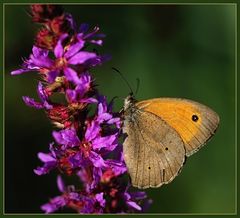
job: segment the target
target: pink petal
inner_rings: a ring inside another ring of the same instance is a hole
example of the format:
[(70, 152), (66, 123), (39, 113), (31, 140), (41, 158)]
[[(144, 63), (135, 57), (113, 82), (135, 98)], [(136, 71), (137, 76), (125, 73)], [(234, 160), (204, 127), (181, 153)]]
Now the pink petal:
[(77, 43), (72, 45), (73, 46), (70, 46), (68, 50), (65, 54), (64, 56), (65, 58), (69, 58), (76, 54), (78, 51), (82, 49), (84, 45), (84, 41), (82, 40), (78, 42)]
[(71, 68), (68, 67), (64, 69), (64, 71), (66, 78), (70, 81), (74, 82), (75, 84), (79, 84), (81, 82), (76, 71), (75, 71)]
[(134, 202), (132, 201), (127, 201), (127, 204), (133, 208), (140, 211), (142, 210), (140, 206)]
[(62, 57), (63, 57), (64, 49), (62, 45), (63, 40), (69, 35), (67, 34), (65, 34), (61, 36), (57, 43), (57, 44), (54, 49), (54, 53), (55, 57), (59, 58)]
[(38, 154), (38, 158), (43, 162), (45, 163), (46, 162), (56, 161), (53, 157), (48, 154), (47, 154), (40, 152)]
[(59, 191), (64, 192), (65, 190), (65, 185), (61, 176), (59, 175), (58, 174), (57, 180), (57, 184)]
[(95, 58), (97, 55), (95, 53), (89, 52), (82, 52), (84, 51), (80, 52), (75, 55), (68, 60), (68, 63), (71, 64), (75, 65), (77, 64), (81, 64), (88, 60), (89, 59)]

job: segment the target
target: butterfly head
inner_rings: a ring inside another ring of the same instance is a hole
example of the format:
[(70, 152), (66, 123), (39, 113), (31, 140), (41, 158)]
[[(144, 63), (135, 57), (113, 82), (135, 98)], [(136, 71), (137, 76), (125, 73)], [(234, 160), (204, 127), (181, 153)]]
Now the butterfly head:
[(136, 100), (132, 91), (125, 99), (124, 102), (124, 111), (126, 111), (131, 108), (133, 108), (133, 107), (137, 101)]

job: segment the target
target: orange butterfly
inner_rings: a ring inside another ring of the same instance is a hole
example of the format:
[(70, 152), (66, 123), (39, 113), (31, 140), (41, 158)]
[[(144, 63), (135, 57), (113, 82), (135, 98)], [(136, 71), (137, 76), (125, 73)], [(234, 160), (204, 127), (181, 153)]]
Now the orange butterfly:
[(137, 102), (131, 94), (125, 99), (124, 108), (124, 119), (123, 132), (128, 135), (123, 144), (124, 157), (131, 179), (133, 186), (140, 188), (159, 187), (172, 181), (179, 173), (187, 157), (198, 151), (215, 132), (219, 123), (219, 116), (211, 109), (204, 105), (190, 100), (177, 98), (158, 98)]

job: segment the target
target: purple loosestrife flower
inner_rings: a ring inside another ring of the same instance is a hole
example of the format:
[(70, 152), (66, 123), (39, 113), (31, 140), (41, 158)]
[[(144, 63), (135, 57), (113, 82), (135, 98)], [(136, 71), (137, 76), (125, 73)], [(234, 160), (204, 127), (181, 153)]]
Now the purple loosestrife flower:
[[(119, 118), (115, 118), (107, 112), (106, 107), (107, 109), (106, 102), (102, 101), (102, 102), (98, 104), (98, 115), (88, 122), (86, 130), (84, 136), (82, 140), (80, 140), (74, 128), (61, 130), (62, 131), (53, 131), (53, 136), (55, 140), (60, 146), (61, 153), (59, 150), (59, 147), (53, 146), (51, 143), (50, 150), (52, 154), (51, 159), (57, 157), (60, 168), (68, 169), (68, 173), (80, 168), (83, 163), (89, 163), (91, 167), (101, 168), (94, 171), (98, 171), (107, 166), (102, 156), (101, 155), (100, 150), (104, 150), (106, 155), (106, 151), (113, 151), (118, 144), (118, 139), (119, 133), (118, 129), (111, 133), (105, 136), (102, 136), (103, 129), (100, 126), (105, 120), (113, 125), (119, 126), (120, 120)], [(44, 172), (49, 172), (48, 164), (46, 164), (46, 160), (42, 158), (42, 153), (39, 153), (40, 159), (44, 164), (43, 168), (48, 167)], [(112, 167), (120, 167), (122, 163), (108, 162)], [(105, 110), (103, 110), (103, 105), (105, 106)], [(58, 153), (58, 155), (55, 154)]]
[[(62, 177), (58, 176), (57, 185), (61, 194), (53, 198), (47, 203), (40, 207), (46, 213), (52, 213), (67, 207), (79, 213), (111, 213), (142, 212), (151, 204), (145, 192), (131, 192), (127, 174), (127, 169), (123, 157), (122, 147), (120, 140), (124, 137), (121, 130), (122, 121), (119, 113), (113, 113), (113, 99), (109, 104), (106, 97), (99, 94), (94, 83), (94, 79), (90, 72), (91, 68), (107, 60), (109, 56), (100, 56), (95, 52), (86, 50), (88, 44), (102, 45), (104, 34), (98, 34), (99, 28), (95, 27), (93, 31), (89, 31), (88, 24), (82, 24), (78, 31), (71, 15), (63, 12), (61, 6), (36, 4), (31, 6), (31, 13), (33, 21), (39, 23), (44, 26), (38, 33), (29, 59), (25, 60), (21, 69), (12, 71), (11, 75), (16, 75), (31, 71), (37, 71), (45, 82), (39, 82), (37, 89), (39, 101), (27, 96), (23, 97), (24, 102), (31, 107), (45, 110), (48, 117), (58, 129), (53, 131), (52, 135), (55, 142), (50, 143), (48, 152), (39, 152), (38, 157), (43, 164), (33, 171), (38, 175), (45, 175), (54, 170), (58, 171), (64, 176), (77, 176), (81, 183), (80, 188), (76, 186), (65, 186)], [(56, 102), (53, 98), (55, 94), (64, 96), (66, 102)], [(95, 112), (91, 106), (97, 107)]]
[(46, 153), (39, 152), (38, 154), (38, 158), (44, 163), (44, 165), (43, 167), (39, 167), (36, 169), (34, 169), (34, 172), (38, 175), (43, 175), (49, 173), (52, 169), (56, 168), (58, 163), (57, 164), (56, 154), (54, 150), (53, 149), (53, 144), (52, 142), (49, 146), (50, 153), (46, 154)]
[[(80, 83), (76, 85), (74, 89), (66, 88), (66, 99), (70, 104), (67, 106), (57, 103), (52, 103), (49, 97), (53, 94), (51, 90), (51, 85), (45, 88), (42, 83), (39, 82), (37, 91), (40, 101), (40, 102), (35, 101), (34, 99), (27, 96), (23, 97), (24, 102), (29, 106), (38, 109), (45, 109), (47, 112), (49, 117), (53, 122), (56, 126), (69, 127), (72, 125), (69, 122), (76, 110), (85, 108), (89, 103), (98, 103), (97, 99), (89, 96), (89, 93), (92, 92), (92, 79), (90, 74), (87, 72), (81, 74), (79, 79)], [(59, 79), (60, 83), (62, 81)]]
[(41, 101), (42, 102), (37, 102), (33, 99), (27, 96), (23, 96), (23, 99), (26, 104), (27, 105), (31, 107), (33, 107), (37, 109), (41, 109), (45, 108), (47, 110), (54, 108), (53, 107), (49, 101), (48, 96), (45, 91), (43, 86), (41, 82), (39, 82), (38, 85), (37, 92), (39, 97)]
[(94, 195), (90, 196), (85, 195), (81, 192), (76, 190), (75, 186), (70, 186), (66, 187), (61, 177), (59, 176), (58, 175), (57, 182), (58, 188), (61, 193), (62, 191), (62, 195), (56, 197), (51, 199), (49, 203), (42, 205), (41, 208), (46, 213), (51, 213), (56, 211), (64, 207), (68, 207), (78, 211), (80, 213), (102, 213), (103, 209), (105, 205), (105, 200), (103, 197), (103, 193), (98, 193)]
[(102, 45), (103, 43), (104, 42), (100, 39), (95, 39), (98, 38), (103, 38), (106, 36), (103, 34), (97, 34), (98, 30), (99, 32), (99, 27), (96, 26), (92, 32), (88, 32), (89, 28), (89, 25), (87, 24), (81, 24), (79, 29), (79, 33), (77, 35), (77, 39), (80, 40), (84, 40), (90, 43), (96, 44), (98, 45)]
[(91, 88), (92, 80), (91, 75), (87, 72), (83, 73), (82, 73), (79, 78), (77, 78), (75, 79), (79, 82), (78, 83), (75, 88), (76, 89), (67, 89), (66, 92), (66, 96), (69, 102), (74, 102), (97, 103), (97, 100), (94, 98), (87, 98), (86, 99), (85, 94), (89, 92)]
[(43, 75), (49, 83), (53, 83), (58, 76), (62, 76), (61, 74), (62, 70), (68, 80), (73, 82), (78, 85), (81, 82), (76, 71), (72, 67), (75, 65), (82, 65), (84, 68), (93, 66), (101, 63), (101, 57), (96, 55), (94, 52), (81, 51), (85, 43), (83, 40), (77, 42), (63, 47), (63, 41), (69, 36), (65, 33), (58, 41), (56, 47), (55, 45), (54, 51), (55, 59), (50, 59), (48, 51), (34, 46), (32, 50), (33, 53), (31, 54), (29, 59), (25, 61), (22, 69), (16, 70), (11, 72), (12, 75), (22, 74), (22, 73), (30, 71), (37, 71)]
[[(53, 198), (47, 203), (41, 206), (41, 209), (47, 213), (51, 213), (56, 211), (65, 207), (71, 208), (78, 211), (80, 213), (101, 213), (106, 212), (106, 206), (109, 202), (109, 197), (111, 198), (118, 195), (123, 195), (122, 202), (126, 201), (126, 208), (130, 208), (130, 211), (135, 210), (141, 211), (142, 209), (138, 204), (133, 201), (134, 200), (142, 201), (146, 199), (146, 195), (142, 192), (137, 192), (130, 194), (125, 189), (123, 193), (121, 193), (116, 189), (111, 189), (111, 193), (107, 193), (109, 195), (107, 199), (106, 192), (101, 192), (101, 190), (95, 190), (96, 193), (92, 193), (90, 194), (83, 191), (78, 190), (73, 186), (68, 186), (66, 187), (61, 177), (58, 175), (57, 182), (58, 188), (62, 195)], [(110, 202), (112, 207), (117, 206), (118, 200), (111, 200)], [(125, 212), (121, 210), (117, 212), (119, 213)], [(136, 197), (133, 196), (138, 196)]]

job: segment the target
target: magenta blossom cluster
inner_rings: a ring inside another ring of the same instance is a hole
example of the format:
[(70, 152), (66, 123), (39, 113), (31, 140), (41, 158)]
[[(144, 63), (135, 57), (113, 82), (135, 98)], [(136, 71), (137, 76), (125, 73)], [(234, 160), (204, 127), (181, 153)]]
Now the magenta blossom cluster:
[[(131, 192), (127, 174), (127, 169), (123, 158), (120, 140), (123, 136), (121, 130), (122, 123), (119, 113), (113, 113), (113, 100), (109, 104), (106, 97), (98, 93), (90, 70), (110, 58), (106, 55), (100, 55), (93, 51), (86, 49), (91, 45), (102, 45), (104, 35), (98, 33), (100, 28), (96, 27), (90, 32), (88, 25), (84, 24), (77, 28), (71, 15), (64, 13), (61, 7), (56, 5), (31, 5), (31, 13), (33, 21), (42, 24), (43, 28), (38, 33), (30, 56), (24, 62), (20, 69), (12, 71), (12, 76), (32, 71), (40, 74), (42, 82), (38, 82), (37, 90), (39, 101), (27, 96), (22, 97), (27, 106), (43, 109), (56, 128), (52, 133), (54, 141), (49, 144), (49, 149), (47, 153), (39, 152), (38, 157), (43, 164), (34, 170), (35, 174), (42, 176), (56, 169), (62, 176), (57, 176), (57, 185), (61, 195), (51, 198), (49, 202), (41, 206), (41, 209), (47, 213), (51, 213), (64, 208), (69, 208), (79, 213), (121, 213), (143, 211), (148, 207), (150, 201), (144, 192)], [(62, 180), (67, 176), (76, 176), (79, 180), (79, 184), (75, 186), (66, 186)], [(65, 102), (54, 102), (52, 97), (57, 94), (65, 96)]]

